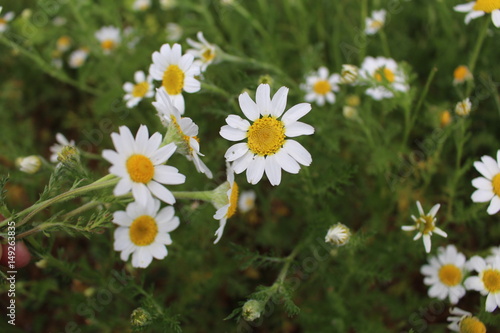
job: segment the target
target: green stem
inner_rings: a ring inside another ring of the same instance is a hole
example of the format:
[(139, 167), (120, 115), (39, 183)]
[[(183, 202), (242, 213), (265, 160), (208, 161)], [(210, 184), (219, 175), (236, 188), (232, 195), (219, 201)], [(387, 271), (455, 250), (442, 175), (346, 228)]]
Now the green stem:
[(360, 29), (363, 33), (359, 49), (359, 63), (360, 63), (364, 60), (366, 52), (367, 37), (364, 33), (364, 30), (366, 22), (366, 18), (368, 14), (367, 2), (369, 2), (366, 0), (362, 0), (361, 2), (360, 17), (361, 22), (360, 23)]
[(383, 28), (378, 31), (378, 32), (380, 36), (382, 46), (384, 54), (387, 58), (391, 58), (390, 50), (388, 42), (387, 37)]
[[(491, 20), (489, 16), (490, 15), (486, 15), (489, 17), (485, 17), (478, 37), (471, 56), (468, 66), (471, 73), (473, 73), (475, 68), (476, 64), (482, 45), (487, 34), (488, 28)], [(472, 84), (472, 80), (467, 81), (466, 97), (467, 95), (468, 97), (472, 90), (473, 85)]]
[(193, 192), (187, 191), (179, 191), (175, 192), (173, 191), (172, 193), (176, 199), (202, 200), (205, 201), (210, 202), (212, 201), (213, 191), (191, 191)]
[(80, 214), (87, 210), (91, 209), (101, 204), (101, 202), (97, 201), (91, 201), (61, 216), (61, 219), (64, 221), (72, 217)]

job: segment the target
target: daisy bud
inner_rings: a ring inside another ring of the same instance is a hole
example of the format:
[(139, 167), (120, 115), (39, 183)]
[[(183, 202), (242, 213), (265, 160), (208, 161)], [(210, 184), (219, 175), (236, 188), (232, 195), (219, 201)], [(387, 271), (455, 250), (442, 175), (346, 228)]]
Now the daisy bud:
[(440, 125), (442, 128), (445, 127), (450, 124), (452, 120), (451, 114), (448, 110), (444, 110), (446, 111), (441, 112), (440, 117)]
[(242, 310), (242, 314), (243, 318), (247, 321), (252, 321), (259, 318), (263, 312), (265, 307), (265, 303), (257, 300), (251, 299), (246, 302), (243, 306)]
[(358, 119), (358, 113), (357, 108), (351, 106), (347, 106), (347, 105), (343, 107), (343, 113), (344, 117), (350, 120), (354, 120)]
[(353, 65), (348, 64), (344, 64), (343, 66), (342, 64), (341, 76), (340, 83), (345, 84), (351, 84), (355, 82), (357, 80), (359, 68)]
[(34, 174), (40, 170), (42, 162), (39, 156), (33, 155), (26, 157), (20, 157), (16, 159), (16, 164), (19, 168), (22, 171), (29, 174)]
[(151, 322), (152, 318), (151, 314), (141, 307), (139, 307), (133, 311), (130, 318), (131, 324), (134, 327), (143, 327), (149, 325)]
[(455, 113), (460, 116), (464, 117), (469, 115), (471, 111), (471, 106), (472, 106), (469, 98), (466, 98), (466, 99), (457, 103), (455, 107)]
[(271, 76), (266, 74), (267, 75), (260, 76), (258, 82), (258, 84), (267, 84), (271, 86), (272, 86), (274, 81), (272, 77)]
[(325, 242), (333, 244), (338, 246), (342, 246), (348, 243), (351, 235), (350, 230), (348, 227), (343, 224), (339, 222), (339, 223), (336, 224), (330, 227), (325, 238)]
[(35, 264), (38, 268), (43, 269), (45, 269), (47, 267), (47, 263), (48, 264), (46, 259), (42, 259), (38, 261)]
[(359, 106), (361, 101), (360, 100), (359, 96), (355, 95), (348, 95), (346, 98), (346, 103), (348, 106), (355, 107)]

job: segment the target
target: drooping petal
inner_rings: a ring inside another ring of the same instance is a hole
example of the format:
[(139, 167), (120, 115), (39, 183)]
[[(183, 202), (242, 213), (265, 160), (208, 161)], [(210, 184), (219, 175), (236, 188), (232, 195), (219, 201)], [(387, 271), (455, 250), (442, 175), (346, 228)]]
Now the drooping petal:
[(158, 198), (164, 202), (170, 204), (174, 204), (176, 201), (174, 196), (173, 195), (167, 188), (160, 184), (154, 181), (150, 181), (147, 185), (147, 188)]
[(490, 204), (487, 210), (487, 212), (489, 215), (493, 215), (500, 211), (500, 197), (499, 197), (495, 195), (492, 199)]
[(309, 166), (312, 162), (312, 157), (310, 153), (299, 143), (297, 141), (293, 140), (289, 139), (291, 140), (286, 140), (285, 145), (284, 143), (283, 149), (285, 149), (287, 153), (299, 163), (305, 166)]
[(257, 184), (261, 179), (263, 175), (265, 168), (265, 166), (266, 162), (264, 157), (262, 156), (256, 156), (250, 163), (250, 164), (247, 169), (247, 181), (252, 184)]
[(270, 155), (272, 156), (267, 156), (265, 166), (265, 172), (271, 184), (271, 185), (275, 186), (280, 184), (281, 180), (281, 168), (279, 164), (276, 159), (276, 155)]

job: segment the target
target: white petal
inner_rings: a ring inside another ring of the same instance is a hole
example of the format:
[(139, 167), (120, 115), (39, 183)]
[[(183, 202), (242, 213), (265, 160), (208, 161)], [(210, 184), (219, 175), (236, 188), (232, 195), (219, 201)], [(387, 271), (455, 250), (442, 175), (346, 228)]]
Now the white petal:
[(420, 216), (425, 216), (425, 213), (421, 204), (418, 200), (416, 203), (419, 213)]
[(481, 159), (488, 170), (492, 176), (496, 175), (496, 174), (500, 173), (500, 169), (498, 165), (496, 160), (489, 156), (483, 156)]
[(287, 100), (287, 96), (289, 89), (286, 87), (281, 87), (275, 94), (272, 99), (271, 104), (271, 114), (272, 116), (277, 118), (281, 116), (285, 110)]
[(497, 307), (497, 302), (494, 293), (490, 293), (487, 297), (486, 299), (486, 303), (485, 310), (488, 312), (493, 312)]
[(484, 290), (484, 286), (481, 280), (478, 276), (471, 276), (473, 277), (468, 277), (464, 282), (464, 286), (469, 290), (481, 291)]
[(284, 145), (283, 148), (287, 153), (299, 163), (305, 166), (309, 166), (312, 162), (312, 158), (310, 154), (301, 144), (294, 140), (286, 140)]
[(474, 161), (474, 166), (478, 172), (480, 172), (483, 176), (489, 180), (491, 180), (494, 175), (490, 173), (488, 169), (484, 163), (482, 162), (476, 161), (475, 163)]
[(132, 223), (132, 219), (129, 216), (125, 211), (115, 211), (113, 214), (113, 222), (121, 226), (128, 227)]
[(274, 156), (276, 156), (276, 160), (277, 162), (283, 170), (289, 173), (296, 174), (300, 171), (300, 166), (295, 159), (291, 157), (285, 149), (281, 149), (281, 150), (277, 152)]
[(416, 230), (416, 226), (403, 226), (400, 228), (404, 231), (412, 231)]
[(431, 247), (431, 239), (430, 235), (426, 234), (427, 235), (423, 235), (423, 241), (426, 253), (430, 253)]
[(233, 128), (238, 129), (242, 131), (247, 132), (250, 126), (250, 123), (246, 120), (236, 115), (229, 115), (225, 120), (228, 125)]
[(301, 118), (308, 113), (311, 109), (311, 105), (308, 103), (301, 103), (296, 105), (291, 108), (283, 115), (282, 120), (286, 127), (287, 126)]
[(262, 116), (266, 116), (270, 114), (271, 112), (270, 86), (267, 84), (261, 84), (257, 87), (256, 94), (256, 103), (259, 111)]
[(225, 157), (227, 161), (231, 162), (236, 160), (241, 157), (248, 152), (249, 148), (248, 149), (248, 144), (245, 142), (241, 143), (238, 143), (230, 147), (226, 152), (224, 156)]
[(133, 183), (132, 186), (132, 193), (135, 200), (140, 204), (146, 207), (148, 200), (152, 200), (152, 197), (150, 192), (145, 184), (141, 183)]
[(453, 9), (458, 12), (469, 12), (474, 9), (473, 8), (475, 4), (475, 1), (474, 1), (454, 6)]
[(247, 135), (246, 131), (243, 131), (239, 129), (234, 128), (228, 125), (223, 125), (225, 126), (222, 126), (220, 131), (219, 134), (224, 138), (227, 140), (232, 141), (239, 141), (244, 139), (248, 136)]
[(266, 162), (264, 157), (262, 156), (256, 156), (250, 163), (247, 170), (247, 181), (251, 184), (257, 184), (261, 179), (263, 175), (265, 167)]
[(493, 215), (500, 211), (500, 197), (499, 197), (495, 195), (492, 199), (490, 204), (487, 210), (487, 212), (489, 215)]
[(273, 186), (279, 185), (281, 181), (281, 168), (279, 164), (276, 159), (276, 155), (266, 156), (265, 171), (266, 175)]
[(180, 219), (177, 217), (175, 217), (169, 221), (168, 222), (164, 227), (165, 229), (165, 231), (170, 232), (176, 229), (180, 224)]
[(466, 265), (469, 270), (475, 270), (476, 272), (480, 272), (486, 269), (486, 263), (484, 259), (478, 256), (472, 256), (474, 257), (470, 258)]
[(479, 177), (472, 180), (472, 185), (478, 189), (492, 191), (493, 188), (492, 183), (491, 181), (483, 177)]
[(132, 188), (132, 181), (126, 178), (122, 178), (117, 184), (114, 189), (113, 194), (116, 196), (118, 196), (126, 194), (130, 192)]
[(176, 143), (171, 143), (165, 146), (164, 146), (159, 149), (153, 154), (149, 157), (154, 165), (157, 165), (165, 163), (173, 154), (176, 150), (177, 148), (175, 144)]
[(285, 135), (288, 137), (295, 137), (303, 135), (309, 135), (313, 134), (315, 130), (313, 129), (315, 128), (310, 125), (302, 122), (295, 122), (291, 124), (287, 126), (286, 125), (286, 130)]
[(441, 237), (447, 238), (447, 233), (445, 232), (441, 229), (437, 227), (435, 227), (433, 232), (437, 234), (438, 235), (443, 236)]
[(487, 202), (491, 200), (495, 195), (491, 190), (477, 190), (472, 194), (471, 198), (473, 202)]
[(185, 108), (185, 103), (184, 98), (182, 94), (177, 94), (179, 95), (171, 95), (171, 100), (174, 107), (179, 111), (181, 115), (184, 114)]
[(147, 186), (148, 189), (159, 199), (166, 203), (170, 204), (174, 204), (176, 201), (174, 196), (173, 195), (167, 188), (160, 184), (154, 181), (150, 181)]
[(471, 20), (476, 18), (481, 17), (485, 15), (485, 12), (481, 11), (473, 11), (469, 13), (468, 13), (465, 18), (465, 22), (466, 24), (470, 23)]
[(220, 225), (218, 229), (216, 230), (215, 234), (216, 238), (214, 242), (214, 244), (218, 243), (222, 236), (224, 231), (225, 226), (227, 222), (227, 218), (226, 220), (225, 218), (220, 220)]
[(431, 217), (435, 217), (440, 207), (440, 204), (437, 204), (433, 206), (430, 211), (428, 215), (433, 216)]
[(153, 258), (149, 251), (143, 247), (138, 247), (138, 249), (133, 253), (132, 260), (132, 265), (135, 267), (142, 268), (146, 268), (151, 263)]
[(153, 257), (160, 260), (165, 258), (166, 257), (168, 253), (165, 245), (163, 244), (157, 243), (153, 243), (148, 246), (148, 249)]
[(180, 184), (184, 183), (185, 179), (185, 176), (179, 173), (177, 168), (170, 166), (164, 165), (160, 165), (155, 167), (155, 173), (153, 179), (158, 182), (163, 184), (167, 184), (171, 185), (176, 184)]
[(185, 82), (184, 80), (184, 85), (183, 89), (188, 93), (193, 93), (198, 92), (201, 88), (201, 82), (192, 77), (186, 77)]
[(259, 113), (258, 108), (256, 104), (250, 97), (247, 92), (244, 93), (239, 95), (239, 104), (241, 109), (244, 114), (249, 120), (254, 121), (259, 118)]
[(248, 168), (253, 159), (254, 155), (251, 151), (247, 151), (243, 156), (233, 162), (232, 167), (232, 168), (236, 174), (239, 174)]

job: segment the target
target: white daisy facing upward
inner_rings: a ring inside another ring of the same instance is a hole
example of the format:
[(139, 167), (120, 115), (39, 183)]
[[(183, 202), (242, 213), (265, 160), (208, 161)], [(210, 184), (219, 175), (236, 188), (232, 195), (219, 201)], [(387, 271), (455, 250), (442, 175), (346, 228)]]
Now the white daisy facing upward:
[(464, 277), (464, 269), (466, 258), (462, 253), (459, 253), (454, 245), (449, 245), (445, 248), (443, 247), (439, 247), (437, 256), (429, 257), (429, 265), (422, 266), (421, 273), (425, 276), (424, 280), (424, 284), (430, 286), (428, 293), (429, 297), (436, 298), (443, 300), (448, 298), (451, 304), (457, 304), (460, 298), (461, 298), (465, 295), (466, 291), (462, 285), (462, 281)]
[(187, 43), (194, 49), (187, 49), (186, 53), (192, 54), (196, 60), (194, 62), (195, 65), (200, 66), (202, 73), (206, 70), (209, 65), (217, 61), (217, 49), (216, 45), (210, 43), (204, 38), (203, 34), (200, 30), (197, 35), (199, 42), (188, 38)]
[(109, 169), (110, 174), (116, 175), (121, 178), (114, 190), (114, 195), (119, 196), (132, 192), (134, 199), (140, 204), (146, 206), (148, 198), (152, 200), (152, 195), (169, 204), (175, 203), (175, 199), (172, 193), (165, 187), (161, 184), (170, 185), (177, 185), (185, 182), (185, 176), (179, 173), (175, 167), (163, 165), (171, 156), (175, 152), (176, 148), (174, 143), (161, 147), (162, 137), (161, 133), (155, 133), (149, 138), (148, 130), (145, 125), (141, 125), (136, 135), (135, 140), (127, 126), (121, 126), (118, 133), (112, 133), (111, 135), (116, 151), (107, 149), (102, 151), (102, 156), (113, 165)]
[(416, 202), (420, 216), (418, 218), (413, 215), (410, 216), (414, 221), (416, 225), (408, 226), (402, 226), (402, 230), (407, 231), (419, 231), (413, 239), (416, 240), (423, 238), (424, 247), (426, 252), (429, 253), (431, 249), (431, 237), (433, 233), (435, 233), (441, 236), (446, 238), (447, 234), (442, 230), (435, 226), (436, 218), (436, 214), (440, 207), (440, 204), (437, 204), (432, 207), (428, 214), (425, 214), (423, 209), (419, 201)]
[(214, 216), (214, 219), (219, 220), (219, 227), (215, 233), (216, 239), (213, 244), (218, 243), (222, 236), (227, 220), (232, 217), (236, 213), (238, 206), (239, 187), (234, 180), (234, 172), (228, 164), (227, 169), (227, 181), (215, 189), (212, 201), (212, 203), (217, 210)]
[(393, 98), (395, 92), (407, 92), (409, 87), (406, 81), (406, 76), (398, 65), (395, 60), (389, 58), (379, 57), (375, 58), (371, 57), (366, 57), (361, 66), (358, 77), (372, 86), (366, 90), (366, 94), (377, 100), (381, 100), (385, 98)]
[(335, 74), (329, 75), (329, 70), (325, 67), (320, 67), (317, 72), (315, 72), (306, 77), (306, 83), (301, 85), (301, 89), (305, 91), (306, 95), (304, 99), (308, 102), (315, 102), (317, 105), (322, 106), (324, 105), (326, 101), (331, 104), (335, 103), (335, 96), (334, 92), (339, 92), (340, 74)]
[(491, 17), (493, 22), (496, 27), (500, 27), (500, 2), (497, 0), (478, 0), (455, 6), (454, 7), (454, 11), (468, 13), (465, 17), (465, 23), (468, 24), (471, 20), (491, 13)]
[(281, 169), (294, 174), (299, 173), (300, 165), (309, 166), (313, 160), (310, 154), (299, 142), (286, 137), (296, 137), (302, 135), (310, 135), (314, 133), (313, 126), (297, 121), (311, 110), (311, 105), (307, 103), (301, 103), (294, 106), (284, 113), (287, 99), (288, 88), (282, 86), (271, 99), (270, 94), (270, 86), (266, 84), (260, 84), (256, 92), (256, 102), (254, 102), (246, 92), (239, 96), (239, 104), (244, 114), (253, 124), (237, 115), (229, 115), (226, 119), (227, 124), (221, 128), (220, 135), (230, 141), (246, 140), (246, 142), (237, 143), (230, 147), (225, 154), (226, 161), (232, 162), (232, 167), (237, 174), (241, 173), (246, 170), (247, 181), (252, 184), (257, 184), (265, 173), (272, 185), (279, 185), (281, 181)]
[(154, 90), (153, 79), (149, 74), (147, 77), (143, 71), (136, 71), (134, 75), (135, 84), (130, 82), (126, 82), (123, 86), (123, 88), (126, 93), (124, 97), (124, 101), (126, 101), (126, 105), (129, 109), (135, 106), (144, 98), (149, 98), (154, 96)]
[(56, 139), (57, 143), (56, 143), (49, 148), (51, 153), (50, 160), (52, 162), (58, 162), (58, 156), (65, 146), (75, 146), (75, 141), (73, 140), (68, 141), (68, 140), (63, 134), (59, 133), (56, 134)]
[(371, 17), (366, 17), (365, 20), (365, 34), (369, 35), (373, 35), (377, 33), (384, 25), (387, 12), (383, 9), (380, 10), (374, 11), (373, 11), (371, 15)]
[(171, 205), (160, 210), (160, 201), (148, 198), (145, 205), (142, 205), (137, 202), (132, 202), (128, 204), (125, 211), (116, 211), (113, 215), (113, 222), (119, 226), (114, 233), (114, 249), (121, 252), (120, 256), (123, 261), (127, 261), (131, 253), (132, 255), (132, 266), (142, 268), (146, 268), (151, 263), (153, 258), (162, 259), (166, 257), (168, 253), (166, 245), (173, 244), (169, 233), (179, 226), (180, 222), (178, 217), (174, 216), (174, 209)]
[(12, 21), (13, 20), (15, 16), (14, 12), (10, 11), (12, 12), (8, 12), (1, 16), (0, 17), (0, 33), (1, 33), (5, 32), (8, 28), (8, 22)]
[(476, 317), (472, 315), (472, 313), (463, 310), (459, 308), (455, 307), (450, 309), (450, 314), (454, 315), (446, 318), (450, 323), (447, 327), (452, 331), (463, 333), (486, 333), (486, 328), (484, 324)]
[(116, 49), (121, 42), (121, 36), (120, 29), (116, 27), (112, 26), (103, 27), (95, 33), (95, 36), (99, 41), (104, 54), (109, 55), (115, 49)]
[(162, 45), (159, 52), (155, 51), (152, 56), (153, 63), (148, 70), (154, 80), (162, 81), (162, 87), (170, 97), (174, 106), (183, 114), (185, 109), (184, 99), (182, 92), (194, 93), (200, 90), (201, 84), (194, 76), (200, 74), (200, 67), (193, 64), (194, 58), (192, 54), (186, 54), (182, 55), (182, 46), (176, 43), (171, 48), (169, 44)]
[(464, 283), (465, 287), (469, 290), (479, 291), (483, 296), (487, 296), (485, 310), (492, 313), (496, 308), (500, 306), (500, 256), (495, 257), (495, 259), (489, 263), (488, 263), (482, 258), (478, 256), (473, 256), (467, 263), (468, 268), (479, 273), (478, 276), (472, 276), (467, 278)]
[(497, 214), (500, 210), (500, 149), (497, 152), (497, 158), (496, 162), (491, 156), (483, 156), (480, 161), (474, 162), (474, 166), (478, 172), (480, 172), (483, 177), (479, 177), (472, 180), (472, 184), (477, 190), (472, 194), (471, 198), (473, 202), (490, 202), (486, 212), (490, 215)]
[(255, 205), (256, 195), (255, 191), (251, 190), (247, 190), (249, 191), (243, 191), (239, 197), (238, 204), (238, 210), (243, 214), (248, 212), (254, 209)]

